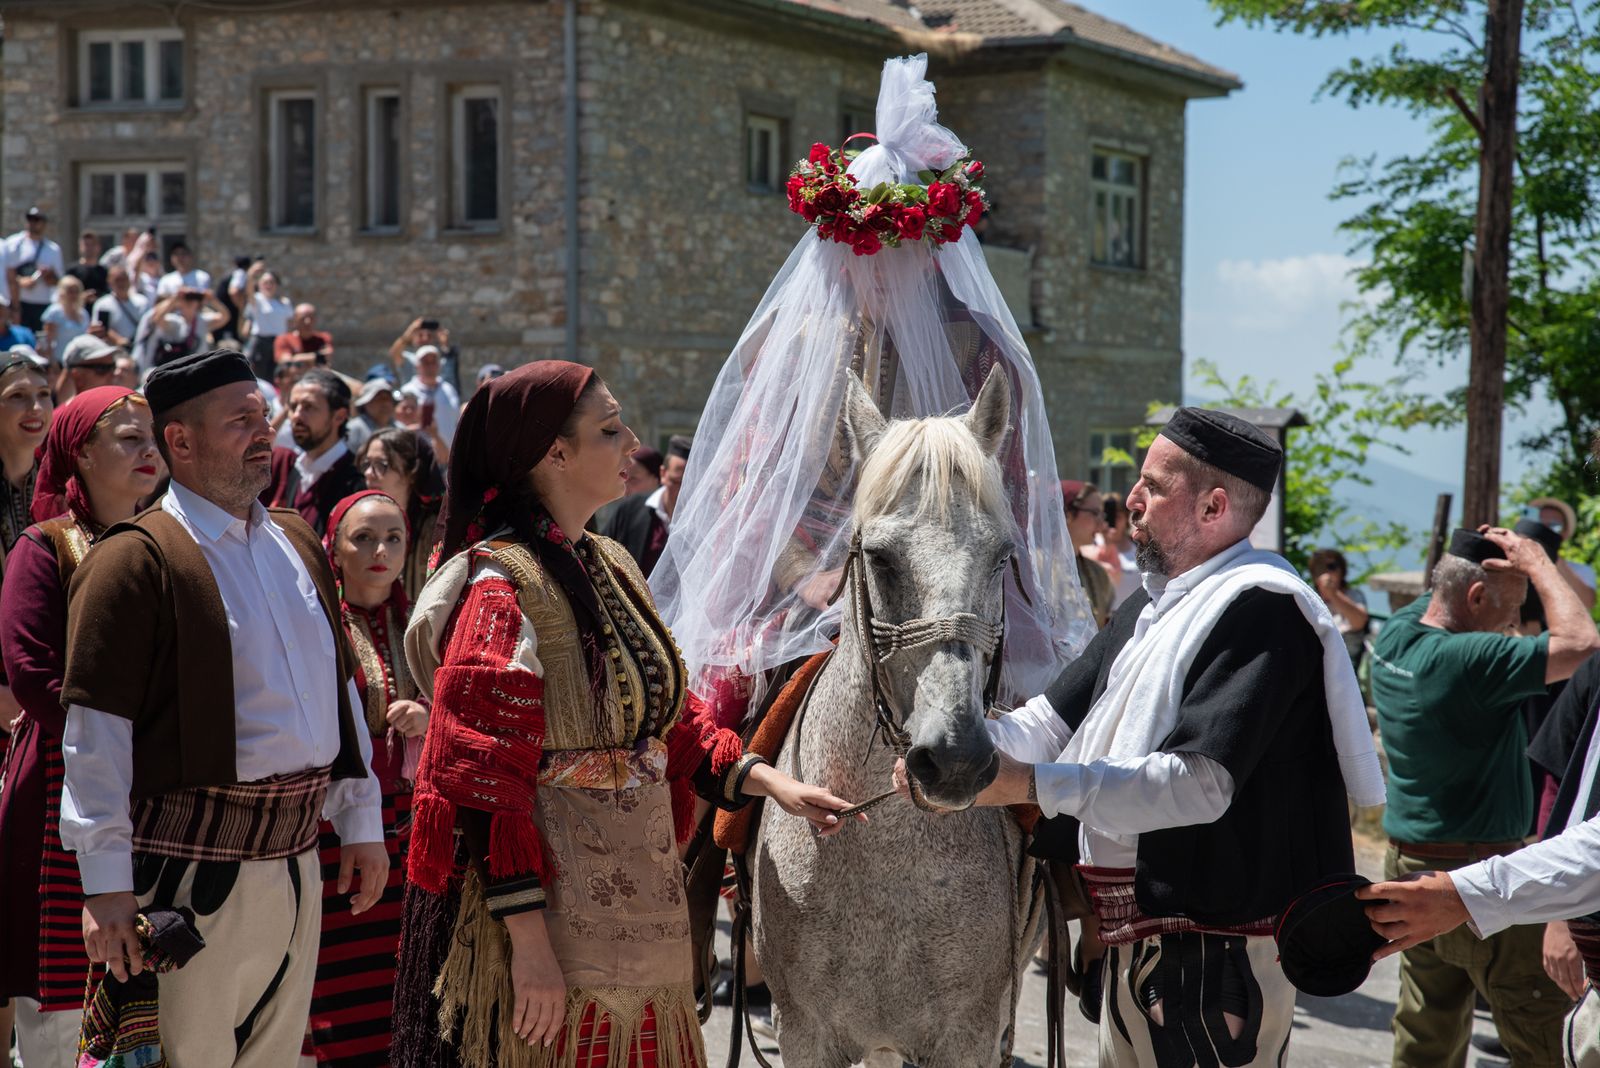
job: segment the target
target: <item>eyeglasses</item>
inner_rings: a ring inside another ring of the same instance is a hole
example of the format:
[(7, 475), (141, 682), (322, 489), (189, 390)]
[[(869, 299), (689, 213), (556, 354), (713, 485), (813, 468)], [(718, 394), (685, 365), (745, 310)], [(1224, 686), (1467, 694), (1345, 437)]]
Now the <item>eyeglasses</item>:
[(391, 465), (386, 459), (369, 457), (361, 462), (360, 470), (363, 474), (370, 472), (380, 478), (389, 472)]
[(1066, 505), (1067, 510), (1073, 515), (1085, 514), (1092, 515), (1104, 521), (1104, 511), (1100, 508), (1094, 508), (1085, 506), (1074, 502)]

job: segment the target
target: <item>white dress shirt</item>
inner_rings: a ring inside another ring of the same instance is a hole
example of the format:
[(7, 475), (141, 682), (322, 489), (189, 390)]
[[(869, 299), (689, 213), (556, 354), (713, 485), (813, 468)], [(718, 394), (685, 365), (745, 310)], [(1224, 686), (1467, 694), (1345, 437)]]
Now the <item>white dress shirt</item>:
[[(313, 582), (293, 544), (259, 504), (253, 504), (249, 520), (239, 520), (174, 480), (161, 506), (195, 538), (220, 590), (232, 646), (237, 779), (245, 783), (332, 764), (340, 749), (337, 703), (338, 674), (335, 642)], [(77, 855), (86, 895), (132, 889), (132, 830), (129, 795), (133, 779), (133, 722), (95, 709), (71, 705), (63, 740), (66, 768), (60, 821), (63, 844)], [(382, 842), (381, 789), (371, 774), (359, 779), (333, 781), (322, 811), (344, 843)], [(370, 767), (370, 741), (365, 730), (357, 730), (363, 767)], [(347, 686), (352, 709), (362, 707), (354, 682)]]
[(1600, 729), (1590, 739), (1568, 823), (1561, 833), (1505, 856), (1494, 856), (1448, 873), (1471, 917), (1469, 926), (1482, 939), (1514, 925), (1580, 918), (1600, 910), (1600, 815), (1582, 820), (1600, 770)]
[[(1211, 823), (1227, 811), (1234, 791), (1233, 778), (1220, 764), (1201, 754), (1155, 752), (1136, 759), (1100, 760), (1085, 765), (1058, 762), (1073, 733), (1042, 694), (987, 726), (995, 744), (1013, 758), (1033, 764), (1039, 806), (1046, 816), (1071, 815), (1080, 821), (1081, 862), (1101, 867), (1132, 868), (1137, 857), (1137, 845), (1112, 840), (1108, 835), (1126, 837), (1160, 829)], [(1175, 578), (1146, 573), (1142, 581), (1151, 601), (1142, 609), (1131, 638), (1118, 654), (1119, 659), (1143, 640), (1153, 624), (1182, 600), (1195, 586), (1251, 547), (1243, 540)]]
[(646, 499), (645, 504), (660, 520), (665, 528), (670, 529), (671, 523), (671, 516), (665, 511), (663, 503), (666, 492), (666, 486), (659, 486)]
[(298, 491), (304, 492), (310, 489), (320, 477), (332, 468), (340, 459), (349, 454), (349, 449), (345, 441), (341, 439), (317, 457), (313, 458), (308, 453), (302, 452), (295, 458), (295, 467), (299, 476)]

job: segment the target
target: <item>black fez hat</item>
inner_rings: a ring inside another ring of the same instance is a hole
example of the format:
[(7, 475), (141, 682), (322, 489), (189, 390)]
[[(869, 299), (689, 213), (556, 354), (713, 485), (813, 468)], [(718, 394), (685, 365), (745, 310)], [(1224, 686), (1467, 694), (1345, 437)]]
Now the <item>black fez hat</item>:
[(256, 382), (255, 377), (242, 353), (229, 349), (216, 349), (179, 357), (154, 369), (145, 382), (144, 392), (154, 415), (158, 416), (189, 400), (218, 388), (238, 382)]
[(1561, 535), (1543, 523), (1536, 520), (1524, 518), (1517, 521), (1513, 528), (1514, 533), (1538, 542), (1553, 563), (1557, 560), (1563, 539)]
[(1283, 974), (1300, 991), (1318, 997), (1336, 997), (1352, 992), (1365, 981), (1370, 971), (1373, 953), (1387, 943), (1372, 927), (1365, 911), (1365, 903), (1355, 897), (1355, 891), (1372, 883), (1359, 875), (1338, 876), (1295, 900), (1281, 916), (1275, 932)]
[(1448, 550), (1449, 555), (1456, 556), (1478, 564), (1490, 559), (1507, 559), (1501, 547), (1486, 537), (1474, 531), (1463, 528), (1457, 528), (1452, 535)]
[(667, 455), (680, 458), (688, 461), (693, 441), (692, 437), (684, 435), (672, 435), (669, 440)]
[(1283, 462), (1283, 450), (1276, 440), (1260, 428), (1246, 420), (1224, 412), (1186, 406), (1177, 409), (1159, 433), (1198, 459), (1269, 493), (1274, 489)]

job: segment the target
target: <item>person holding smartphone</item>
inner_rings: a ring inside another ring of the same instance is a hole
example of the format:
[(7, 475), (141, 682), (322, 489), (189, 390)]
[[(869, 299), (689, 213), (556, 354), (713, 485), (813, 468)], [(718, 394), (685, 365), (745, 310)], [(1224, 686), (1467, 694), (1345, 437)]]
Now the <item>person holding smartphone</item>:
[(453, 437), (461, 410), (460, 398), (455, 388), (441, 378), (442, 355), (436, 345), (424, 345), (411, 356), (416, 375), (401, 387), (401, 391), (415, 397), (420, 411), (420, 429), (448, 446)]
[(460, 394), (459, 370), (460, 356), (458, 349), (450, 343), (450, 333), (436, 317), (417, 317), (390, 346), (390, 358), (399, 381), (404, 382), (412, 376), (417, 352), (425, 346), (434, 346), (440, 353), (440, 378)]
[(106, 269), (108, 292), (95, 301), (92, 311), (93, 322), (100, 327), (100, 336), (117, 347), (129, 348), (137, 332), (138, 324), (150, 307), (148, 299), (134, 290), (128, 268), (119, 264)]
[(45, 236), (49, 218), (38, 207), (30, 207), (26, 213), (24, 228), (6, 239), (2, 258), (6, 266), (6, 290), (13, 304), (13, 314), (22, 325), (37, 333), (42, 330), (44, 310), (51, 304), (54, 289), (65, 270), (61, 249), (56, 243)]

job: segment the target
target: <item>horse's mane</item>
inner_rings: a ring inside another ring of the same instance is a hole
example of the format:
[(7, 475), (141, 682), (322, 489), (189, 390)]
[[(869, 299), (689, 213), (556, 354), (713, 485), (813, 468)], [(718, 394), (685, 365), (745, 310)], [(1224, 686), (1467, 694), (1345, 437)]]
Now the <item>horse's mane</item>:
[(955, 494), (962, 491), (975, 497), (974, 504), (980, 511), (995, 515), (1008, 514), (999, 464), (983, 449), (960, 416), (891, 421), (860, 470), (855, 503), (856, 523), (889, 514), (910, 491), (919, 494), (914, 515), (920, 518), (932, 516), (947, 523)]

